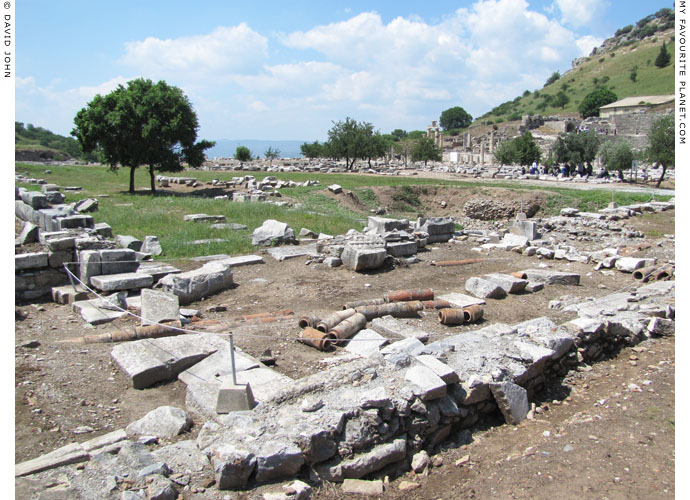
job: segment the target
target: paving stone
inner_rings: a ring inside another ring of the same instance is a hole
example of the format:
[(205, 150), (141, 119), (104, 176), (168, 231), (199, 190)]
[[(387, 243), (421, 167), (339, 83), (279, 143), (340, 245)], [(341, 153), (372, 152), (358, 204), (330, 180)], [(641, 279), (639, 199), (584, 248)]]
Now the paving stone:
[(558, 271), (547, 269), (528, 269), (523, 271), (527, 276), (527, 280), (548, 284), (575, 285), (579, 285), (580, 281), (580, 275), (576, 273), (571, 273)]
[(20, 463), (15, 465), (15, 477), (28, 475), (66, 465), (89, 461), (89, 454), (79, 443), (73, 443), (48, 453), (40, 456), (34, 459)]
[(447, 390), (446, 383), (431, 369), (424, 365), (417, 365), (408, 369), (405, 374), (405, 380), (415, 385), (413, 392), (423, 400), (430, 400), (437, 399), (444, 396)]
[(392, 316), (389, 315), (373, 319), (370, 324), (372, 330), (381, 334), (396, 337), (415, 338), (425, 343), (429, 337), (429, 333), (408, 325), (398, 320)]
[(96, 276), (91, 276), (91, 284), (96, 288), (102, 291), (129, 290), (134, 290), (142, 288), (149, 287), (153, 284), (153, 276), (143, 273), (123, 273), (121, 274), (115, 274)]
[(237, 380), (238, 384), (248, 384), (250, 385), (256, 401), (261, 402), (269, 401), (275, 394), (284, 388), (289, 387), (294, 383), (294, 380), (269, 368), (262, 367), (254, 369), (241, 371), (237, 373)]
[(313, 256), (315, 257), (319, 255), (317, 244), (309, 244), (306, 245), (282, 247), (270, 248), (267, 250), (270, 255), (278, 261), (282, 261), (291, 258), (305, 256)]
[(494, 281), (478, 277), (471, 277), (465, 281), (465, 288), (468, 292), (477, 297), (499, 299), (506, 297), (506, 291)]
[[(199, 381), (210, 382), (220, 377), (224, 377), (232, 374), (232, 367), (229, 349), (229, 342), (225, 341), (225, 345), (209, 356), (179, 374), (177, 378), (186, 384), (198, 383)], [(236, 372), (258, 368), (262, 366), (259, 361), (245, 353), (239, 351), (235, 348), (235, 368)]]
[(370, 496), (383, 494), (383, 481), (379, 479), (375, 480), (345, 479), (341, 488), (343, 493), (349, 494), (368, 495)]
[(111, 355), (121, 368), (131, 379), (134, 389), (143, 389), (163, 380), (172, 380), (181, 372), (225, 346), (226, 342), (215, 335), (209, 334), (194, 334), (152, 339), (145, 339), (119, 344), (112, 349)]
[(486, 301), (480, 298), (475, 297), (460, 293), (450, 293), (438, 297), (439, 300), (445, 300), (449, 302), (454, 306), (461, 309), (467, 307), (474, 305), (485, 305)]
[(113, 310), (100, 307), (102, 303), (101, 299), (92, 299), (72, 302), (72, 309), (80, 315), (88, 324), (95, 325), (104, 324), (124, 316), (127, 312)]
[(507, 423), (514, 425), (518, 424), (525, 419), (529, 410), (529, 403), (526, 390), (518, 385), (508, 381), (506, 382), (491, 384), (491, 390), (498, 405), (505, 418)]
[(388, 340), (372, 329), (364, 329), (353, 335), (345, 347), (345, 351), (362, 356), (368, 356), (379, 353), (380, 348), (388, 342)]
[(415, 359), (430, 369), (447, 384), (457, 383), (459, 380), (457, 373), (447, 365), (432, 355), (423, 354), (425, 355), (421, 355), (415, 356)]
[(179, 297), (169, 293), (161, 292), (149, 289), (143, 289), (141, 292), (141, 323), (143, 326), (161, 322), (162, 321), (179, 319)]

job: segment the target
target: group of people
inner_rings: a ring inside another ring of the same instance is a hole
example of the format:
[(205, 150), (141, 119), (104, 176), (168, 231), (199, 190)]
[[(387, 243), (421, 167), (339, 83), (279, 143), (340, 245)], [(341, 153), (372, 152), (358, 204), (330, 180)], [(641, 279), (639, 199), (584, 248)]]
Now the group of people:
[[(582, 178), (588, 178), (593, 175), (593, 168), (591, 164), (584, 165), (582, 164), (572, 167), (567, 163), (561, 166), (556, 163), (550, 166), (538, 166), (537, 162), (534, 162), (529, 170), (529, 175), (551, 175), (556, 177), (560, 174), (564, 177), (573, 177), (578, 176)], [(597, 175), (598, 178), (609, 178), (609, 172), (603, 166)], [(526, 169), (523, 165), (522, 170), (523, 175), (528, 174)]]

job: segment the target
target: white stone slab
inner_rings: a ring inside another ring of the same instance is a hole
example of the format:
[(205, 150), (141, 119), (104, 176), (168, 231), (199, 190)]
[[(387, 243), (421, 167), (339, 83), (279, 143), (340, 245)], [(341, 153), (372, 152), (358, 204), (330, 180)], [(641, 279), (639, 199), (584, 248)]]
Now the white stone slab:
[(485, 300), (460, 293), (452, 293), (444, 295), (438, 297), (439, 300), (445, 300), (449, 302), (453, 305), (460, 308), (468, 307), (472, 305), (482, 305), (487, 304)]

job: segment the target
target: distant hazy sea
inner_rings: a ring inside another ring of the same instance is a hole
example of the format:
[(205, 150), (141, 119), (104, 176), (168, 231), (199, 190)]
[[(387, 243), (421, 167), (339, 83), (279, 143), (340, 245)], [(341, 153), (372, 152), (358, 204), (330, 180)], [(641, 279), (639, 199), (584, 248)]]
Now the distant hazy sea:
[(302, 158), (300, 147), (303, 143), (312, 141), (286, 140), (282, 141), (274, 140), (238, 140), (218, 139), (214, 147), (206, 151), (206, 154), (209, 159), (216, 157), (227, 157), (231, 158), (235, 156), (236, 148), (241, 145), (250, 149), (253, 157), (259, 157), (263, 158), (266, 151), (269, 147), (280, 150), (279, 158)]

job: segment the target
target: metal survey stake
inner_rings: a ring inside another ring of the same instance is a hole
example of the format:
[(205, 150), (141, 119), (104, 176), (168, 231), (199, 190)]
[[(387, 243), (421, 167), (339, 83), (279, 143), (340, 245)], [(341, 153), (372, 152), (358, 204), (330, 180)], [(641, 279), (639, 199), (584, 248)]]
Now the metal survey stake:
[(236, 369), (234, 353), (234, 348), (233, 337), (232, 333), (229, 333), (229, 345), (230, 351), (231, 367), (232, 371), (233, 383), (235, 385), (237, 385), (236, 374)]

